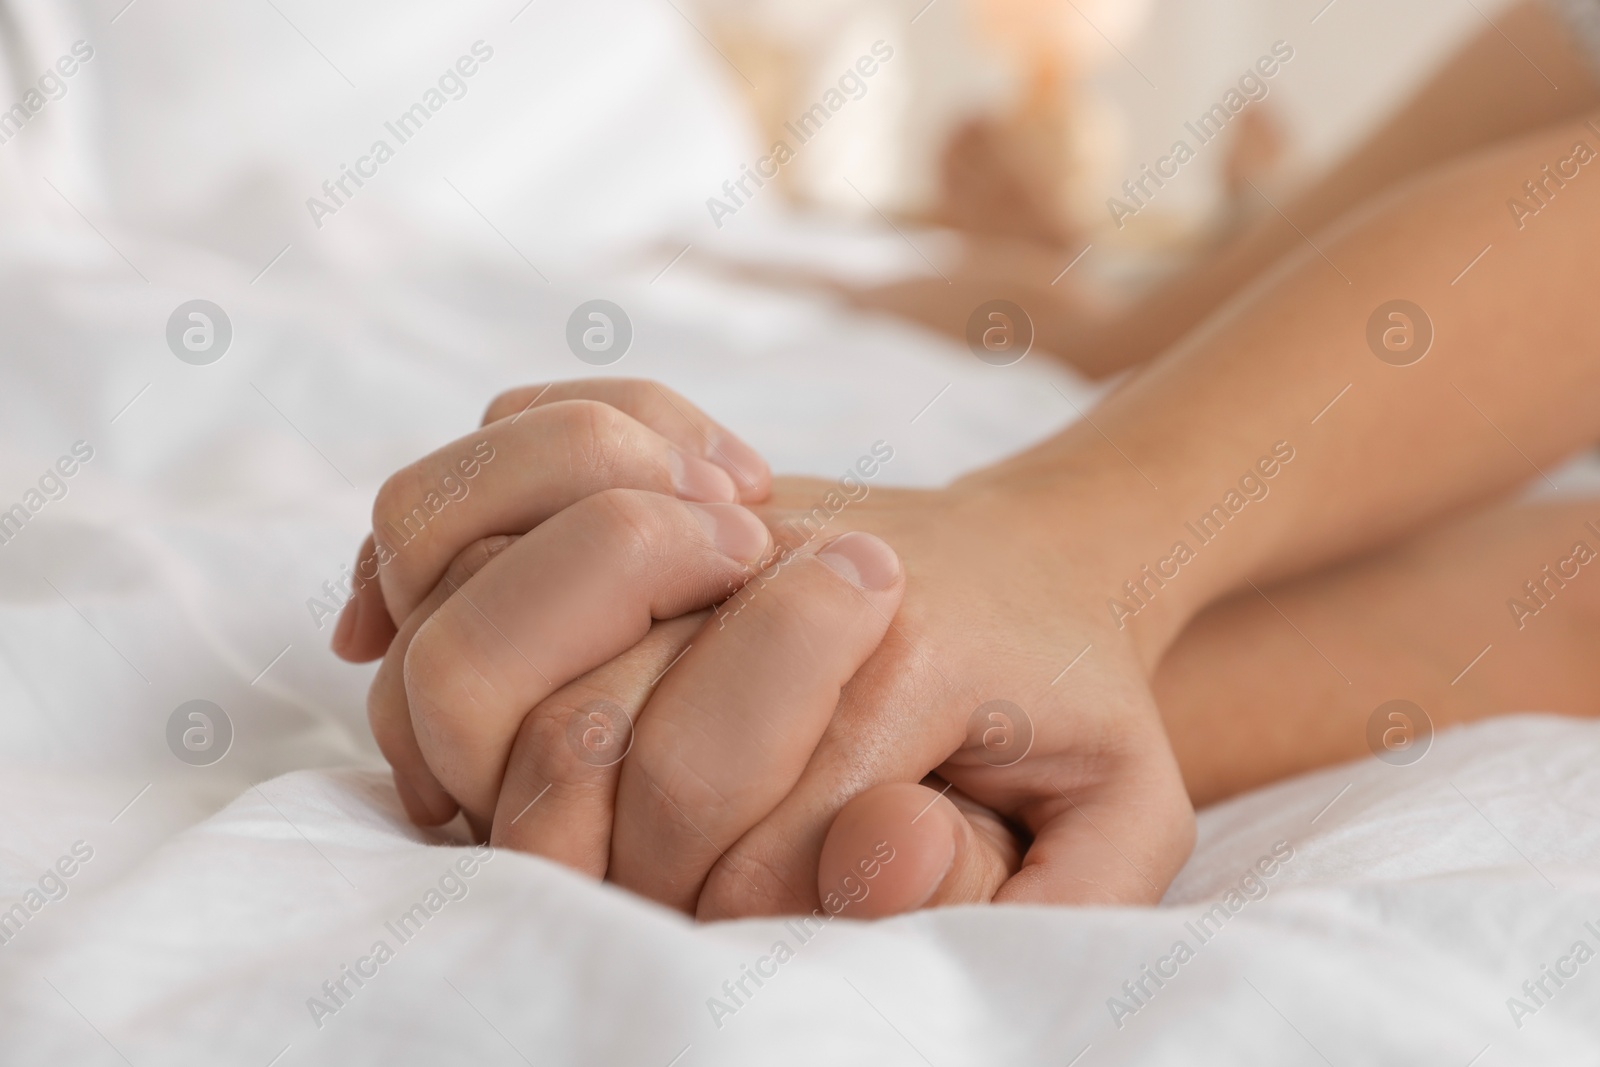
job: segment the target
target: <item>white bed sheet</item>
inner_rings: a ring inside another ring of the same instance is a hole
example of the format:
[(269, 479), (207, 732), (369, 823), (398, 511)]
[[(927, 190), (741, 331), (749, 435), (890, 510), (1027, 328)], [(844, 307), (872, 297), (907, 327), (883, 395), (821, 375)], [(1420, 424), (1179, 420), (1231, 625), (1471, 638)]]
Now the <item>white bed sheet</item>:
[[(0, 1062), (13, 1063), (845, 1063), (1017, 1064), (1182, 1063), (1589, 1063), (1600, 1053), (1600, 964), (1588, 963), (1518, 1028), (1506, 1002), (1600, 924), (1600, 728), (1529, 716), (1444, 734), (1418, 766), (1349, 765), (1279, 785), (1203, 813), (1197, 854), (1158, 910), (958, 909), (823, 930), (719, 1028), (706, 1002), (789, 930), (770, 920), (700, 927), (532, 858), (499, 853), (404, 946), (383, 925), (420, 900), (464, 853), (404, 823), (364, 726), (366, 670), (337, 663), (305, 604), (349, 559), (376, 484), (394, 467), (464, 431), (499, 387), (586, 372), (560, 345), (564, 318), (579, 301), (601, 295), (625, 304), (639, 329), (634, 351), (611, 371), (664, 379), (746, 436), (782, 470), (836, 473), (879, 437), (897, 448), (887, 479), (931, 485), (1046, 435), (1094, 392), (1035, 358), (1005, 370), (978, 365), (960, 346), (897, 323), (704, 278), (687, 262), (655, 280), (677, 245), (625, 267), (564, 253), (543, 283), (457, 200), (434, 201), (441, 174), (475, 173), (448, 143), (410, 156), (347, 231), (323, 233), (253, 280), (279, 246), (270, 207), (328, 160), (258, 132), (205, 146), (189, 180), (112, 182), (117, 167), (74, 154), (0, 158), (11, 190), (0, 267), (0, 506), (8, 506), (78, 439), (96, 456), (0, 555), (0, 900), (8, 908), (75, 848), (94, 853), (0, 950)], [(738, 123), (712, 110), (666, 129), (640, 118), (656, 182), (642, 199), (578, 186), (561, 168), (527, 169), (497, 191), (461, 180), (499, 215), (522, 187), (583, 201), (574, 215), (500, 221), (524, 247), (570, 245), (601, 218), (628, 235), (699, 189), (698, 155), (737, 157)], [(702, 69), (682, 58), (693, 39), (670, 12), (616, 3), (594, 9), (638, 17), (575, 25), (680, 95), (714, 100)], [(1294, 857), (1134, 1014), (1117, 1019), (1108, 1004), (1280, 840)], [(793, 222), (756, 212), (740, 219), (745, 247), (814, 247), (853, 269), (919, 269), (897, 235), (798, 232)], [(157, 39), (184, 19), (261, 48), (264, 73), (303, 45), (266, 11), (261, 26), (205, 6), (139, 4), (115, 25)], [(223, 304), (235, 323), (234, 348), (210, 368), (179, 364), (161, 336), (170, 310), (198, 294)], [(84, 9), (106, 41), (103, 68), (173, 106), (212, 85), (172, 56), (117, 49), (105, 11)], [(233, 749), (213, 767), (181, 765), (163, 740), (171, 710), (191, 698), (216, 701), (235, 725)], [(299, 127), (334, 157), (372, 114), (326, 104), (338, 83), (312, 56), (277, 91), (319, 75)], [(397, 952), (336, 1013), (315, 1018), (306, 1001), (384, 937)], [(615, 145), (627, 93), (587, 100), (588, 114), (615, 118), (605, 138), (569, 116), (534, 129), (568, 152)], [(407, 73), (351, 63), (360, 26), (333, 18), (307, 26), (366, 84), (411, 86)], [(529, 32), (539, 8), (514, 25), (528, 50), (601, 89), (618, 84)], [(111, 160), (135, 158), (141, 121), (160, 134), (162, 109), (122, 104)], [(483, 3), (429, 34), (449, 41), (510, 14)], [(201, 225), (180, 208), (212, 193), (233, 207)], [(39, 180), (51, 174), (85, 214), (67, 210)], [(253, 181), (265, 158), (289, 177)], [(542, 67), (517, 67), (535, 93)]]
[[(404, 824), (364, 729), (361, 698), (369, 672), (333, 661), (304, 601), (347, 560), (382, 472), (468, 426), (495, 387), (580, 370), (553, 339), (575, 295), (480, 276), (465, 316), (454, 279), (279, 286), (268, 296), (222, 287), (238, 327), (238, 350), (210, 368), (181, 366), (162, 349), (157, 327), (180, 294), (121, 279), (110, 262), (0, 277), (0, 311), (30, 352), (7, 395), (3, 483), (13, 495), (80, 437), (97, 448), (65, 499), (47, 506), (0, 554), (1, 896), (15, 901), (80, 840), (95, 854), (0, 952), (0, 1057), (9, 1062), (270, 1062), (409, 1062), (659, 1063), (805, 1062), (1064, 1063), (1088, 1047), (1081, 1062), (1461, 1062), (1592, 1062), (1600, 981), (1583, 972), (1518, 1029), (1506, 1001), (1600, 921), (1600, 727), (1531, 716), (1446, 734), (1416, 767), (1361, 763), (1283, 784), (1204, 813), (1199, 850), (1160, 910), (964, 909), (826, 930), (720, 1028), (706, 1002), (786, 931), (766, 920), (702, 928), (532, 858), (500, 854), (340, 1012), (314, 1020), (307, 998), (386, 935), (382, 924), (421, 898), (457, 856)], [(618, 369), (656, 375), (700, 399), (786, 469), (833, 471), (879, 436), (896, 443), (895, 478), (923, 484), (1000, 455), (1056, 426), (1090, 394), (1063, 372), (1029, 360), (998, 375), (941, 339), (825, 306), (719, 288), (686, 275), (654, 308), (635, 279), (641, 345)], [(1118, 1019), (1108, 1003), (1280, 839), (1295, 857), (1139, 1012)], [(171, 709), (195, 697), (217, 701), (236, 726), (232, 751), (211, 768), (180, 765), (164, 746)], [(762, 329), (737, 346), (694, 322), (696, 304), (764, 300)], [(178, 273), (185, 253), (133, 241), (128, 254)], [(447, 360), (431, 341), (441, 334), (458, 340)]]

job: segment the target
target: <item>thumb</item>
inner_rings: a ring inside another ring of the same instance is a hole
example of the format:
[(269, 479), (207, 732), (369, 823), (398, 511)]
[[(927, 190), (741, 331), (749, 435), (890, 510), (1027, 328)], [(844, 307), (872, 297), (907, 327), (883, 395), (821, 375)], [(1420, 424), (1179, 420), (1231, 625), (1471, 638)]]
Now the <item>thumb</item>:
[(1192, 851), (1195, 838), (1195, 817), (1170, 747), (1147, 746), (1140, 757), (1112, 779), (1075, 797), (1052, 782), (1041, 799), (1021, 809), (1019, 816), (1034, 834), (1021, 868), (995, 895), (996, 902), (1069, 905), (1155, 905)]
[(819, 893), (826, 903), (830, 894), (846, 902), (843, 913), (856, 918), (878, 918), (941, 905), (987, 902), (1020, 865), (1021, 847), (1010, 828), (997, 815), (946, 785), (943, 791), (920, 784), (890, 783), (874, 787), (851, 799), (834, 819), (821, 853), (818, 869)]

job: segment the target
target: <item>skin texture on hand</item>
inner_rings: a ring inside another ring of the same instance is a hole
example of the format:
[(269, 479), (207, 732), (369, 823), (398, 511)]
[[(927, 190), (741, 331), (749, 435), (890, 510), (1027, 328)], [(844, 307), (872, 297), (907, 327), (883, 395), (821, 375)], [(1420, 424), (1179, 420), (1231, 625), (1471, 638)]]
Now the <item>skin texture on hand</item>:
[[(756, 501), (765, 498), (771, 479), (766, 462), (752, 449), (672, 390), (653, 382), (621, 378), (559, 382), (513, 389), (495, 398), (484, 415), (482, 432), (460, 439), (394, 474), (381, 488), (373, 510), (373, 531), (358, 553), (354, 596), (342, 612), (332, 642), (335, 653), (354, 663), (382, 657), (403, 622), (456, 555), (476, 539), (496, 535), (520, 535), (568, 505), (602, 489), (639, 489), (702, 502)], [(469, 463), (487, 475), (465, 507), (438, 511), (439, 522), (415, 513), (446, 479), (469, 469)], [(490, 479), (481, 457), (493, 457), (497, 440), (506, 454)]]
[[(1032, 841), (1019, 871), (1010, 829), (992, 814), (974, 824), (940, 799), (914, 833), (955, 829), (979, 885), (952, 883), (948, 891), (1004, 900), (1085, 903), (1154, 902), (1188, 854), (1193, 818), (1130, 634), (1112, 628), (1097, 595), (1127, 561), (1108, 552), (1064, 554), (1054, 544), (1072, 533), (1058, 523), (1042, 529), (1038, 502), (985, 486), (941, 491), (875, 490), (833, 515), (819, 557), (794, 534), (835, 485), (810, 479), (778, 479), (769, 503), (756, 506), (787, 554), (703, 624), (683, 656), (657, 684), (617, 664), (609, 680), (582, 680), (583, 695), (630, 709), (634, 745), (615, 771), (567, 758), (561, 726), (575, 710), (570, 696), (533, 708), (517, 740), (494, 818), (494, 839), (563, 858), (656, 900), (708, 918), (812, 910), (819, 904), (817, 872), (834, 818), (857, 796), (891, 822), (909, 788), (936, 769), (963, 802), (999, 813)], [(898, 568), (860, 556), (845, 567), (820, 567), (817, 562), (868, 533), (866, 544), (896, 543), (905, 570), (903, 602), (872, 603), (874, 585), (900, 595)], [(1141, 545), (1132, 533), (1145, 519), (1097, 506), (1084, 511), (1113, 544)], [(541, 598), (524, 596), (519, 621), (496, 625), (536, 630)], [(665, 653), (634, 651), (651, 674)], [(860, 590), (830, 598), (841, 575)], [(460, 666), (453, 655), (432, 665), (438, 673)], [(604, 810), (609, 783), (615, 782), (615, 810)], [(610, 833), (610, 850), (602, 865), (599, 845)]]
[[(766, 535), (757, 518), (728, 501), (762, 499), (771, 477), (761, 457), (682, 398), (654, 382), (608, 379), (557, 383), (509, 391), (490, 404), (481, 429), (403, 469), (386, 482), (373, 508), (373, 530), (357, 557), (355, 592), (332, 637), (335, 652), (353, 662), (384, 658), (369, 695), (369, 717), (377, 744), (394, 768), (397, 792), (411, 817), (421, 825), (443, 824), (459, 811), (458, 799), (438, 778), (453, 771), (431, 766), (413, 718), (406, 667), (418, 635), (442, 607), (482, 620), (502, 644), (457, 640), (473, 653), (513, 651), (534, 676), (511, 684), (542, 694), (615, 654), (643, 636), (650, 614), (630, 620), (602, 612), (586, 634), (580, 626), (563, 663), (546, 665), (562, 679), (554, 682), (481, 609), (464, 586), (516, 539), (560, 516), (568, 529), (550, 542), (570, 553), (609, 556), (604, 540), (633, 551), (633, 570), (649, 569), (651, 543), (670, 548), (680, 563), (684, 544), (700, 544), (702, 569), (694, 573), (653, 576), (656, 596), (683, 596), (685, 580), (709, 604), (713, 590), (731, 589), (765, 551)], [(520, 715), (485, 732), (478, 721), (465, 735), (489, 749), (465, 755), (467, 770), (454, 769), (458, 789), (473, 794), (466, 818), (486, 834), (500, 778), (494, 759), (510, 749)], [(450, 656), (449, 628), (429, 630), (418, 655)], [(453, 506), (428, 507), (430, 497), (459, 484), (463, 478), (480, 478), (478, 491), (452, 495)], [(608, 558), (602, 568), (577, 566), (571, 574), (603, 582), (620, 577)], [(580, 585), (567, 590), (573, 604), (604, 607), (607, 599)], [(507, 715), (504, 696), (493, 683), (475, 695)], [(471, 693), (431, 705), (455, 713)], [(449, 681), (421, 669), (419, 682)], [(742, 529), (748, 544), (723, 544)], [(686, 509), (672, 505), (672, 498), (704, 504)], [(503, 460), (489, 476), (497, 442)], [(687, 543), (668, 531), (690, 531)], [(647, 587), (621, 585), (633, 594)]]
[[(784, 572), (740, 595), (748, 605), (700, 624), (719, 638), (684, 654), (691, 685), (674, 679), (669, 701), (701, 715), (675, 737), (650, 728), (649, 696), (631, 676), (656, 668), (681, 635), (658, 628), (627, 652), (656, 614), (715, 601), (706, 584), (634, 618), (618, 661), (579, 663), (520, 696), (580, 713), (600, 693), (632, 692), (627, 705), (666, 762), (628, 761), (599, 783), (570, 783), (583, 831), (568, 841), (537, 805), (563, 796), (554, 770), (537, 762), (558, 740), (511, 721), (508, 704), (494, 760), (445, 772), (495, 832), (707, 917), (809, 908), (882, 832), (903, 832), (905, 864), (878, 886), (877, 906), (905, 905), (943, 856), (999, 900), (1154, 901), (1192, 844), (1192, 815), (1145, 678), (1191, 617), (1247, 582), (1283, 579), (1398, 536), (1441, 512), (1502, 489), (1595, 436), (1594, 329), (1584, 296), (1597, 193), (1581, 178), (1553, 207), (1566, 221), (1508, 232), (1503, 197), (1590, 133), (1577, 123), (1493, 149), (1418, 179), (1297, 254), (1190, 343), (1164, 357), (1055, 442), (945, 491), (877, 491), (843, 509), (827, 532), (864, 531), (891, 545), (903, 564), (903, 602), (874, 652), (857, 656), (870, 630), (844, 634), (845, 652), (830, 645), (842, 613), (797, 630), (776, 628), (810, 602)], [(510, 547), (486, 542), (476, 563), (452, 558), (476, 537), (523, 534), (601, 490), (622, 490), (726, 501), (727, 485), (704, 471), (688, 477), (674, 453), (631, 428), (590, 441), (635, 440), (630, 462), (559, 465), (532, 509), (516, 501), (384, 574), (391, 603), (364, 591), (336, 639), (352, 659), (379, 653), (400, 626), (399, 659), (430, 617)], [(1124, 629), (1105, 616), (1105, 599), (1166, 551), (1174, 537), (1277, 440), (1293, 441), (1304, 458), (1264, 502)], [(827, 693), (807, 693), (795, 729), (762, 739), (759, 699), (704, 700), (732, 652), (785, 647), (814, 650), (839, 700), (826, 724), (816, 709)], [(792, 747), (784, 795), (707, 779), (703, 765), (665, 790), (666, 768), (728, 736)], [(1360, 342), (1371, 309), (1401, 293), (1433, 313), (1438, 357), (1404, 369), (1369, 359)], [(384, 751), (435, 791), (408, 799), (436, 821), (455, 809), (428, 764), (452, 767), (452, 744), (471, 749), (468, 729), (423, 754), (405, 718), (412, 751), (386, 742)], [(666, 399), (680, 419), (651, 420), (625, 391), (613, 405), (694, 458), (716, 463), (720, 431)], [(760, 516), (781, 532), (832, 486), (782, 479)], [(742, 817), (706, 833), (704, 811), (732, 795)], [(1542, 352), (1542, 377), (1528, 375), (1501, 355), (1512, 348)], [(736, 463), (722, 465), (744, 503), (761, 501), (765, 485), (741, 484)], [(1459, 289), (1459, 266), (1491, 243), (1496, 250)], [(1313, 418), (1342, 387), (1351, 394), (1319, 428)], [(1005, 851), (1014, 829), (1029, 846), (1021, 865)], [(532, 541), (516, 558), (531, 567), (548, 547)], [(459, 666), (460, 656), (437, 656), (432, 674)], [(916, 784), (936, 770), (949, 794)], [(1014, 763), (1010, 747), (1025, 726), (1028, 744)], [(447, 579), (437, 601), (426, 592), (440, 573)], [(445, 620), (470, 618), (471, 602)]]
[[(1505, 711), (1534, 708), (1592, 717), (1600, 707), (1600, 689), (1591, 666), (1600, 587), (1578, 581), (1524, 633), (1505, 611), (1503, 592), (1516, 587), (1530, 560), (1561, 557), (1595, 511), (1590, 501), (1505, 507), (1433, 530), (1357, 561), (1219, 603), (1188, 626), (1161, 662), (1153, 683), (1186, 786), (1197, 804), (1214, 802), (1255, 786), (1368, 753), (1371, 711), (1399, 694), (1421, 702), (1434, 730)], [(847, 802), (829, 828), (818, 863), (817, 890), (825, 910), (862, 919), (944, 904), (986, 902), (1019, 866), (1023, 841), (1016, 828), (941, 779), (931, 776), (920, 786), (897, 782), (870, 788)], [(593, 847), (589, 863), (575, 862), (547, 842), (518, 840), (515, 818), (549, 783), (515, 754), (507, 778), (524, 786), (508, 788), (500, 810), (514, 819), (507, 837), (497, 817), (496, 843), (537, 852), (601, 877), (605, 875), (611, 789), (593, 800), (601, 819), (551, 819), (557, 832), (589, 824)], [(594, 674), (608, 676), (589, 696), (626, 692), (629, 676), (641, 694), (692, 639), (705, 614), (657, 625), (641, 645)], [(1462, 679), (1460, 668), (1491, 637), (1496, 652)], [(527, 811), (551, 814), (547, 799)], [(725, 620), (737, 605), (719, 608)]]
[[(831, 820), (852, 797), (874, 786), (917, 782), (934, 770), (968, 797), (1016, 822), (1033, 840), (1022, 868), (997, 894), (997, 900), (1088, 903), (1154, 901), (1186, 857), (1192, 841), (1192, 815), (1130, 636), (1111, 627), (1102, 602), (1104, 589), (1123, 561), (1092, 547), (1118, 525), (1111, 512), (1098, 509), (1092, 520), (1100, 532), (1076, 554), (1060, 550), (1075, 540), (1066, 528), (1041, 529), (1040, 512), (1022, 494), (981, 489), (927, 491), (880, 489), (842, 509), (828, 528), (868, 530), (894, 545), (906, 568), (906, 596), (884, 642), (842, 691), (838, 709), (793, 792), (728, 852), (708, 876), (698, 909), (703, 917), (810, 909), (817, 901), (795, 887), (809, 887)], [(781, 477), (759, 512), (781, 537), (832, 488), (827, 483)], [(997, 700), (1007, 702), (998, 724), (979, 711)]]
[[(919, 825), (928, 830), (960, 826), (962, 848), (982, 847), (985, 898), (1090, 902), (1154, 901), (1188, 853), (1193, 820), (1129, 636), (1111, 631), (1093, 595), (1123, 563), (1085, 550), (1069, 561), (1041, 531), (1036, 503), (1011, 490), (870, 491), (831, 518), (826, 538), (797, 536), (835, 485), (789, 478), (759, 511), (782, 550), (767, 572), (739, 562), (773, 558), (753, 541), (723, 563), (686, 510), (739, 509), (733, 504), (687, 504), (637, 489), (600, 488), (590, 496), (540, 474), (514, 500), (486, 499), (437, 529), (375, 598), (384, 616), (409, 603), (373, 688), (373, 724), (409, 811), (423, 823), (450, 818), (459, 802), (479, 832), (555, 858), (704, 917), (815, 908), (818, 864), (831, 823), (849, 801), (875, 786), (912, 786), (937, 768), (964, 804), (997, 810), (1034, 840), (1025, 864), (1017, 870), (1009, 829), (991, 814), (978, 837), (942, 798)], [(487, 430), (502, 450), (569, 455), (567, 399), (513, 431), (501, 402)], [(622, 725), (630, 746), (619, 760), (593, 760), (571, 746), (574, 721), (585, 739)], [(691, 623), (648, 623), (720, 601), (743, 586), (677, 654)], [(473, 441), (469, 436), (391, 481), (415, 486)], [(584, 412), (584, 425), (614, 423), (658, 455), (662, 449), (616, 416)], [(604, 465), (635, 480), (656, 477), (648, 463)], [(375, 637), (353, 625), (343, 636), (347, 654)], [(891, 814), (906, 794), (889, 791), (880, 800)], [(437, 571), (442, 580), (420, 599), (415, 590)], [(1116, 528), (1106, 509), (1095, 509), (1100, 528)]]
[[(1022, 850), (1014, 830), (992, 812), (935, 778), (918, 785), (895, 783), (874, 787), (850, 800), (834, 820), (819, 858), (817, 885), (824, 910), (842, 911), (839, 897), (847, 901), (852, 918), (877, 918), (929, 907), (989, 901), (998, 887), (1020, 866)], [(894, 860), (874, 866), (865, 859), (888, 853)], [(850, 891), (870, 879), (869, 891)]]
[[(631, 889), (708, 917), (806, 908), (829, 823), (849, 799), (874, 786), (916, 782), (932, 770), (1032, 838), (1021, 869), (997, 891), (996, 900), (1153, 902), (1192, 844), (1192, 814), (1146, 680), (1162, 653), (1193, 615), (1250, 580), (1280, 580), (1391, 538), (1444, 511), (1505, 488), (1596, 435), (1596, 330), (1585, 301), (1588, 224), (1600, 215), (1599, 187), (1572, 182), (1556, 204), (1572, 225), (1528, 226), (1468, 279), (1494, 288), (1497, 300), (1452, 287), (1447, 251), (1505, 237), (1500, 189), (1567, 152), (1587, 126), (1544, 132), (1430, 176), (1358, 217), (1319, 249), (1293, 258), (1194, 343), (1156, 362), (1054, 441), (943, 491), (878, 490), (835, 515), (830, 530), (867, 532), (892, 545), (905, 565), (904, 603), (882, 643), (851, 676), (825, 675), (842, 687), (836, 712), (808, 752), (818, 715), (789, 737), (807, 761), (777, 806), (765, 792), (736, 797), (738, 818), (709, 832), (699, 825), (730, 787), (655, 770), (654, 789), (631, 785), (624, 765), (608, 874)], [(452, 609), (454, 644), (421, 625), (435, 670), (408, 672), (405, 689), (431, 711), (423, 760), (470, 798), (469, 815), (490, 819), (522, 710), (644, 637), (650, 619), (715, 603), (734, 575), (700, 566), (695, 581), (634, 607), (597, 660), (567, 648), (558, 680), (522, 670), (502, 649), (493, 677), (515, 694), (487, 723), (495, 735), (484, 748), (453, 701), (486, 698), (499, 684), (467, 689), (441, 674), (494, 646), (498, 620), (472, 637), (477, 595)], [(1285, 461), (1293, 450), (1293, 467), (1127, 621), (1106, 613), (1106, 601), (1169, 553), (1172, 545), (1270, 453)], [(1400, 368), (1364, 350), (1366, 320), (1398, 288), (1432, 308), (1440, 356)], [(831, 486), (798, 480), (781, 482), (759, 515), (776, 528), (810, 513)], [(987, 744), (996, 702), (1031, 733), (1025, 759), (998, 767)], [(630, 555), (626, 536), (610, 542), (623, 559), (670, 559), (694, 526), (675, 519)], [(568, 573), (543, 535), (544, 524), (515, 548), (521, 563), (552, 576)], [(735, 702), (698, 721), (701, 735), (748, 726)], [(530, 597), (519, 635), (562, 634)], [(1513, 345), (1541, 352), (1539, 378), (1501, 357)], [(685, 664), (707, 680), (720, 672), (703, 648)], [(658, 841), (702, 841), (710, 847), (652, 852)], [(1343, 388), (1351, 392), (1331, 418), (1315, 418)], [(583, 558), (594, 575), (608, 572), (605, 551)], [(688, 755), (692, 736), (660, 747)], [(484, 569), (516, 574), (498, 559)], [(606, 493), (565, 505), (573, 512)], [(515, 533), (490, 525), (471, 534)]]

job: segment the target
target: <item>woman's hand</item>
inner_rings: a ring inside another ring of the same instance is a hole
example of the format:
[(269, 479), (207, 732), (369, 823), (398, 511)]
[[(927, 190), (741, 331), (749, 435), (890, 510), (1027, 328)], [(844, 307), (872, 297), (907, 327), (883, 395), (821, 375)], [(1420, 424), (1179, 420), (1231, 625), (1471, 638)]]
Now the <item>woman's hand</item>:
[[(425, 826), (446, 822), (458, 811), (456, 798), (443, 788), (418, 747), (404, 686), (404, 664), (414, 636), (436, 609), (449, 601), (463, 581), (518, 537), (584, 501), (590, 516), (567, 516), (569, 527), (592, 532), (607, 524), (590, 500), (609, 491), (611, 527), (648, 512), (664, 521), (686, 522), (723, 573), (699, 573), (705, 592), (684, 602), (684, 610), (703, 606), (729, 591), (765, 550), (765, 534), (755, 518), (731, 502), (764, 498), (771, 475), (759, 455), (674, 392), (651, 382), (611, 379), (557, 383), (506, 392), (491, 404), (481, 429), (404, 468), (386, 481), (373, 508), (373, 530), (357, 557), (355, 593), (344, 609), (332, 641), (335, 652), (353, 662), (385, 658), (369, 696), (369, 717), (379, 747), (394, 768), (397, 790), (411, 817)], [(733, 536), (743, 529), (752, 560), (732, 560), (714, 548), (711, 527)], [(489, 782), (489, 809), (474, 813), (485, 828), (499, 778)], [(590, 662), (580, 654), (574, 674), (610, 659), (606, 654)], [(674, 500), (706, 503), (702, 510), (673, 508)]]

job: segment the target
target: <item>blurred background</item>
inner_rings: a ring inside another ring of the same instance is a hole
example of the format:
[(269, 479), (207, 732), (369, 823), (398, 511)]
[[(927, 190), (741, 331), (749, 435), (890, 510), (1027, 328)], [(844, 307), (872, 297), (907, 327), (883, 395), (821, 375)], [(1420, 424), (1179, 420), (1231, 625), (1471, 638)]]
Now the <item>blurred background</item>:
[[(1060, 430), (1117, 381), (1116, 367), (1083, 374), (1093, 324), (1115, 316), (1293, 196), (1365, 136), (1454, 50), (1508, 10), (1498, 0), (1004, 0), (0, 0), (0, 811), (0, 909), (10, 908), (74, 842), (93, 843), (94, 859), (0, 957), (1, 1060), (80, 1063), (518, 1062), (675, 1063), (876, 1062), (1007, 1063), (1148, 1062), (1309, 1060), (1307, 1045), (1396, 1049), (1387, 1061), (1593, 1063), (1580, 988), (1513, 1038), (1500, 1001), (1576, 936), (1585, 896), (1594, 759), (1581, 724), (1514, 724), (1441, 739), (1418, 775), (1376, 761), (1302, 778), (1202, 814), (1202, 846), (1168, 903), (1221, 894), (1279, 833), (1305, 850), (1290, 875), (1311, 891), (1259, 906), (1118, 1046), (1103, 998), (1173, 939), (1175, 911), (943, 909), (828, 937), (749, 1018), (713, 1032), (697, 1001), (779, 935), (758, 921), (695, 929), (538, 859), (507, 855), (379, 985), (325, 1031), (304, 1001), (439, 876), (446, 859), (402, 816), (364, 716), (371, 667), (340, 663), (326, 647), (376, 489), (390, 472), (472, 429), (495, 393), (517, 384), (605, 374), (658, 379), (678, 389), (788, 472), (836, 477), (879, 440), (895, 449), (876, 484), (937, 485)], [(1016, 358), (990, 359), (967, 338), (969, 323), (995, 298), (1054, 324)], [(597, 300), (626, 342), (599, 354), (576, 343)], [(1216, 137), (1190, 130), (1220, 106), (1230, 117)], [(197, 706), (211, 733), (189, 746)], [(1181, 138), (1194, 156), (1163, 165)]]
[[(576, 10), (544, 2), (368, 5), (269, 0), (227, 5), (143, 0), (85, 3), (6, 0), (3, 60), (14, 100), (79, 39), (95, 54), (0, 156), (8, 227), (63, 226), (75, 214), (41, 179), (49, 179), (92, 219), (214, 251), (248, 279), (289, 243), (295, 249), (272, 269), (279, 278), (324, 263), (396, 265), (476, 252), (492, 262), (519, 250), (557, 283), (609, 268), (659, 242), (691, 243), (704, 254), (773, 253), (771, 227), (797, 214), (813, 225), (934, 227), (921, 246), (942, 267), (954, 257), (946, 235), (1005, 237), (1071, 251), (1091, 241), (1120, 260), (1202, 242), (1251, 206), (1240, 190), (1247, 177), (1269, 193), (1287, 189), (1339, 155), (1503, 4), (1329, 0), (931, 0), (603, 0)], [(1104, 204), (1280, 40), (1294, 52), (1259, 100), (1135, 221), (1116, 229)], [(477, 40), (494, 52), (451, 104), (333, 220), (316, 227), (304, 203), (359, 155)], [(895, 55), (747, 208), (716, 226), (704, 206), (878, 42)], [(640, 263), (647, 278), (666, 261)]]
[[(498, 0), (322, 4), (301, 0), (0, 0), (0, 511), (23, 501), (48, 467), (82, 440), (95, 457), (0, 550), (0, 791), (20, 810), (52, 810), (37, 849), (55, 854), (63, 820), (103, 821), (136, 793), (143, 798), (104, 849), (131, 857), (266, 777), (302, 766), (379, 763), (364, 722), (367, 669), (336, 663), (318, 611), (349, 565), (377, 485), (394, 469), (470, 429), (494, 393), (513, 384), (597, 373), (652, 377), (674, 385), (763, 451), (780, 471), (835, 474), (879, 438), (897, 449), (888, 480), (935, 485), (1055, 431), (1102, 390), (1042, 349), (1010, 367), (976, 360), (960, 334), (975, 303), (1003, 290), (1070, 316), (1104, 314), (1266, 208), (1262, 196), (1287, 195), (1355, 141), (1500, 5), (1439, 0), (854, 0)], [(1265, 57), (1287, 51), (1262, 93), (1121, 226), (1107, 204)], [(215, 702), (232, 720), (229, 756), (201, 769), (173, 759), (165, 733), (174, 709), (195, 698)], [(633, 335), (624, 357), (598, 368), (566, 344), (569, 317), (596, 298), (625, 310)], [(176, 347), (197, 299), (227, 336), (199, 360)], [(21, 824), (6, 847), (21, 856), (35, 828)]]

